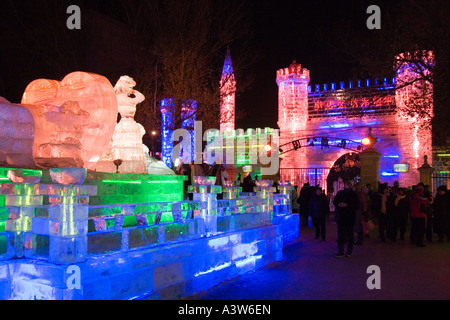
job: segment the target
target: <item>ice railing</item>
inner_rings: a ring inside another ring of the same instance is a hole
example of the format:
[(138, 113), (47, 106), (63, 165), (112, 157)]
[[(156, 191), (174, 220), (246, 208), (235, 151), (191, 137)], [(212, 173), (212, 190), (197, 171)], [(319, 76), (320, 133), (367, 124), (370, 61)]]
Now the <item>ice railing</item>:
[[(240, 194), (241, 189), (230, 182), (223, 187), (197, 181), (195, 185), (189, 187), (189, 192), (193, 194), (193, 201), (185, 201), (126, 204), (89, 205), (89, 196), (96, 195), (96, 186), (23, 183), (0, 183), (0, 193), (5, 195), (5, 207), (0, 210), (0, 223), (4, 225), (0, 232), (0, 260), (15, 258), (25, 258), (46, 260), (54, 263), (65, 264), (80, 262), (90, 257), (116, 252), (121, 252), (211, 236), (218, 234), (263, 226), (272, 223), (273, 217), (290, 213), (289, 204), (289, 194), (273, 194), (276, 190), (269, 179), (258, 183), (253, 193), (245, 195)], [(49, 204), (44, 205), (44, 195), (48, 197)], [(216, 200), (219, 193), (223, 194), (223, 200)]]

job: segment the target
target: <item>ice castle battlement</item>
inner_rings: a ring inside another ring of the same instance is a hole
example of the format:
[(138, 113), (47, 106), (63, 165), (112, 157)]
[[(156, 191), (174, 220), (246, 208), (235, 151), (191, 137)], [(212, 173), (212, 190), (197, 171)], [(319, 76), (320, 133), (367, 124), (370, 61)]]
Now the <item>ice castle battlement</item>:
[(310, 77), (310, 72), (308, 69), (304, 68), (301, 67), (301, 64), (297, 64), (295, 61), (287, 68), (285, 68), (277, 70), (277, 84), (280, 85), (280, 83), (284, 82), (284, 81), (296, 79), (297, 80), (302, 80), (307, 83), (309, 83)]
[(230, 137), (242, 137), (244, 136), (249, 137), (253, 137), (257, 138), (261, 135), (279, 135), (279, 129), (269, 128), (271, 127), (267, 127), (263, 128), (248, 128), (245, 130), (241, 128), (236, 129), (232, 130), (227, 130), (221, 131), (215, 130), (211, 130), (207, 132), (208, 137), (217, 137), (222, 136), (223, 138)]
[(394, 89), (396, 84), (396, 78), (385, 77), (381, 80), (377, 78), (373, 79), (358, 80), (345, 82), (341, 81), (338, 83), (335, 82), (323, 84), (308, 85), (308, 93), (313, 96), (320, 93), (324, 92), (348, 90), (355, 90), (369, 88), (380, 89), (378, 90), (387, 89)]

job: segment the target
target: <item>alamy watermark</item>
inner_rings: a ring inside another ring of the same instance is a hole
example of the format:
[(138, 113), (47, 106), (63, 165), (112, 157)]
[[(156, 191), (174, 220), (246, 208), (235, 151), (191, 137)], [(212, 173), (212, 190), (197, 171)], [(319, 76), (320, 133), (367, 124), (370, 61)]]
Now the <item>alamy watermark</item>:
[[(195, 150), (192, 150), (192, 141), (193, 137), (189, 131), (185, 129), (177, 129), (172, 133), (171, 140), (174, 144), (172, 152), (172, 160), (175, 165), (178, 158), (182, 163), (189, 163), (194, 157), (194, 164), (201, 164), (204, 162), (211, 163), (232, 165), (236, 163), (239, 158), (245, 158), (247, 164), (254, 165), (261, 164), (261, 175), (273, 175), (277, 173), (279, 169), (279, 137), (277, 129), (270, 133), (243, 135), (222, 135), (218, 129), (208, 129), (203, 134), (201, 121), (195, 121), (194, 131), (195, 143)], [(206, 147), (202, 150), (202, 142), (206, 141)]]
[(369, 290), (377, 289), (381, 289), (381, 270), (379, 266), (375, 265), (369, 265), (366, 271), (367, 274), (371, 274), (368, 278), (366, 282), (366, 285)]
[(66, 25), (69, 30), (77, 29), (81, 29), (81, 10), (79, 6), (75, 5), (71, 5), (67, 7), (66, 12), (66, 13), (71, 15), (66, 19)]
[(81, 289), (81, 270), (79, 266), (75, 265), (71, 265), (66, 269), (66, 273), (71, 275), (66, 279), (66, 285), (68, 289)]
[(370, 15), (366, 21), (366, 25), (369, 30), (377, 29), (381, 29), (381, 10), (379, 6), (375, 5), (371, 5), (367, 8), (366, 13)]

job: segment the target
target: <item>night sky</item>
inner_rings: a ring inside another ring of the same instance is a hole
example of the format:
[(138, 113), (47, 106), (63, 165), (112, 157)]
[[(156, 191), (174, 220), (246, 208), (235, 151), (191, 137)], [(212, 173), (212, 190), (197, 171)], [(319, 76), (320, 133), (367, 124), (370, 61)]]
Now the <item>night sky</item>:
[[(347, 15), (351, 12), (355, 12), (365, 19), (367, 13), (359, 11), (359, 1), (333, 1), (292, 1), (288, 0), (274, 1), (261, 1), (255, 0), (254, 5), (255, 38), (260, 59), (254, 69), (255, 75), (255, 81), (252, 88), (238, 96), (236, 102), (237, 108), (243, 108), (247, 114), (246, 118), (237, 122), (236, 126), (244, 128), (253, 127), (277, 127), (277, 117), (278, 89), (276, 83), (276, 71), (281, 68), (288, 67), (293, 60), (310, 70), (311, 79), (310, 84), (318, 84), (350, 80), (353, 76), (354, 64), (348, 57), (336, 52), (324, 41), (323, 35), (330, 34), (334, 31), (343, 14)], [(360, 28), (366, 28), (365, 24), (361, 24)]]
[[(277, 86), (275, 80), (276, 70), (286, 67), (294, 60), (310, 70), (311, 78), (310, 84), (318, 84), (345, 81), (355, 78), (355, 62), (348, 57), (331, 48), (324, 40), (324, 35), (328, 35), (339, 30), (339, 22), (345, 17), (353, 19), (357, 28), (366, 28), (365, 23), (368, 16), (363, 8), (372, 3), (361, 0), (342, 1), (312, 0), (247, 0), (251, 10), (250, 20), (253, 26), (254, 37), (251, 41), (257, 60), (250, 70), (253, 74), (254, 80), (251, 87), (243, 92), (238, 90), (238, 95), (236, 99), (236, 108), (245, 111), (246, 117), (237, 121), (236, 127), (246, 128), (255, 127), (277, 127)], [(5, 70), (15, 70), (10, 67), (19, 63), (14, 55), (5, 55), (0, 53), (0, 66), (5, 72), (0, 72), (0, 95), (13, 102), (20, 102), (19, 94), (24, 91), (25, 85), (36, 78), (25, 79), (23, 83), (19, 83), (14, 74), (8, 74)], [(113, 18), (119, 17), (120, 0), (94, 0), (85, 2)], [(26, 7), (29, 12), (23, 12), (24, 19), (28, 19), (25, 15), (33, 15), (33, 9), (31, 4), (37, 5), (37, 1), (19, 0), (15, 3), (23, 2), (31, 5)], [(111, 75), (105, 74), (113, 84), (116, 80)], [(60, 3), (75, 4), (78, 1), (64, 1)], [(1, 15), (12, 14), (4, 11), (0, 6)], [(9, 86), (18, 86), (16, 91), (10, 90)], [(14, 32), (15, 28), (10, 26), (9, 32)], [(118, 70), (114, 70), (110, 73), (116, 76), (114, 72), (123, 72)], [(231, 52), (233, 59), (233, 46)], [(40, 27), (36, 22), (36, 28)], [(20, 33), (14, 36), (20, 37)], [(62, 16), (63, 22), (66, 17)], [(3, 47), (8, 44), (2, 43)], [(237, 79), (239, 87), (239, 76)]]

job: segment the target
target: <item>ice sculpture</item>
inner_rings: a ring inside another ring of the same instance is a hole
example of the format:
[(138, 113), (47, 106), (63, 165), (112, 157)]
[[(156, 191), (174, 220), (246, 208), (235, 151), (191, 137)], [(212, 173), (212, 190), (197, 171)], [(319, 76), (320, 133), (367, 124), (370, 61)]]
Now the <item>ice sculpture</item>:
[[(36, 166), (42, 168), (81, 167), (88, 169), (94, 169), (96, 163), (110, 140), (113, 133), (117, 115), (117, 102), (112, 85), (105, 77), (96, 74), (83, 72), (73, 72), (64, 77), (62, 81), (43, 79), (34, 80), (26, 88), (22, 98), (22, 106), (33, 116), (35, 133), (32, 153)], [(18, 119), (15, 123), (14, 130), (24, 130), (22, 120)], [(12, 111), (8, 110), (4, 113), (13, 118)], [(20, 113), (26, 113), (22, 109)]]
[(147, 146), (143, 145), (145, 157), (145, 165), (147, 169), (147, 173), (151, 175), (173, 175), (176, 173), (168, 167), (167, 166), (163, 161), (153, 158), (149, 156), (149, 150)]
[[(103, 155), (96, 169), (97, 171), (108, 172), (130, 173), (136, 173), (138, 174), (147, 173), (147, 168), (145, 162), (145, 156), (143, 147), (142, 138), (145, 133), (143, 126), (135, 121), (134, 117), (136, 110), (136, 105), (145, 99), (142, 93), (134, 89), (135, 82), (130, 76), (121, 76), (114, 88), (117, 98), (119, 112), (121, 116), (121, 120), (115, 125), (114, 133), (110, 142), (109, 149)], [(121, 162), (117, 169), (112, 162), (120, 158)]]
[(29, 170), (32, 172), (27, 172), (24, 170), (17, 169), (19, 170), (8, 170), (7, 172), (7, 176), (11, 182), (20, 183), (39, 183), (41, 179), (42, 173), (41, 171), (35, 170)]
[(81, 185), (86, 177), (87, 173), (86, 169), (82, 168), (53, 168), (49, 170), (49, 171), (52, 181), (58, 184), (66, 185), (67, 184), (77, 184)]
[(35, 129), (33, 116), (30, 111), (18, 105), (13, 104), (0, 96), (0, 165), (8, 167), (12, 166), (26, 168), (31, 168), (35, 166), (33, 156), (33, 144), (35, 133)]

